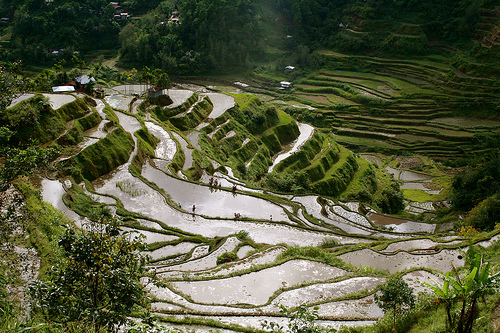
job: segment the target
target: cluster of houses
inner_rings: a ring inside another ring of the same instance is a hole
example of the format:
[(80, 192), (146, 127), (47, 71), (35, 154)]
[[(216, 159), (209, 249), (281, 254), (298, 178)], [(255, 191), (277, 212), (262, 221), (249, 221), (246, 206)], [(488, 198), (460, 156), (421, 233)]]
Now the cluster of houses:
[(113, 16), (115, 20), (125, 20), (129, 19), (131, 15), (126, 12), (124, 12), (124, 9), (120, 6), (118, 2), (111, 2), (111, 5), (113, 5), (115, 11)]
[[(85, 92), (85, 89), (87, 85), (95, 83), (96, 80), (92, 77), (87, 75), (81, 75), (83, 76), (76, 77), (74, 81), (71, 81), (59, 86), (56, 86), (52, 87), (52, 91), (56, 93), (71, 92), (81, 92), (81, 93)], [(94, 92), (98, 95), (102, 95), (103, 93), (101, 90), (97, 89)]]
[(166, 24), (164, 23), (173, 24), (181, 24), (179, 17), (179, 11), (176, 9), (174, 9), (169, 17), (165, 20), (160, 23), (161, 24)]
[[(292, 87), (292, 83), (288, 81), (282, 81), (281, 80), (279, 89), (284, 90), (293, 88)], [(292, 73), (295, 69), (295, 67), (293, 66), (286, 66), (285, 68), (285, 72), (290, 73)]]

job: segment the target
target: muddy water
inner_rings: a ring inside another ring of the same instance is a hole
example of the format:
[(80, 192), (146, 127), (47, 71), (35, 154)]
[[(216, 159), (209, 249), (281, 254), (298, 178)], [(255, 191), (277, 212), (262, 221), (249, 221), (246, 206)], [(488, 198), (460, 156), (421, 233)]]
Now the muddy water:
[(414, 172), (406, 170), (402, 170), (399, 177), (401, 177), (399, 179), (406, 182), (417, 181), (421, 181), (430, 180), (433, 178), (427, 175)]
[(185, 160), (184, 165), (182, 169), (187, 169), (191, 167), (193, 163), (193, 159), (192, 154), (193, 150), (192, 148), (188, 148), (188, 142), (180, 135), (174, 132), (171, 133), (180, 144), (185, 156)]
[(225, 94), (219, 93), (204, 93), (203, 95), (209, 97), (212, 102), (214, 106), (214, 107), (208, 118), (214, 119), (220, 116), (226, 112), (229, 109), (235, 106), (235, 101), (233, 97)]
[(43, 192), (41, 192), (43, 200), (53, 205), (57, 209), (64, 213), (63, 214), (74, 221), (80, 221), (81, 217), (76, 213), (69, 209), (64, 203), (61, 197), (66, 193), (63, 186), (60, 181), (54, 180), (42, 179), (40, 184)]
[[(116, 196), (129, 211), (141, 214), (155, 220), (161, 221), (169, 226), (178, 228), (183, 231), (208, 237), (225, 236), (244, 230), (248, 232), (250, 237), (257, 242), (271, 244), (286, 243), (291, 245), (308, 246), (318, 245), (326, 237), (325, 233), (307, 231), (283, 225), (232, 220), (209, 219), (182, 212), (167, 205), (163, 196), (133, 177), (127, 172), (120, 172), (121, 166), (118, 170), (107, 176), (93, 182), (97, 192)], [(135, 197), (120, 190), (116, 187), (116, 182), (126, 180), (133, 181), (142, 194)], [(341, 243), (356, 241), (356, 238), (338, 237)]]
[(240, 213), (242, 218), (247, 217), (255, 219), (268, 219), (270, 214), (273, 215), (273, 220), (291, 222), (282, 207), (276, 205), (268, 202), (262, 199), (257, 198), (225, 191), (213, 191), (211, 187), (206, 187), (180, 180), (169, 176), (146, 163), (143, 169), (142, 174), (145, 178), (153, 182), (169, 194), (173, 201), (179, 204), (186, 209), (190, 209), (194, 205), (196, 205), (195, 213), (207, 216), (215, 217), (234, 218), (234, 213)]
[(371, 319), (383, 317), (384, 313), (383, 310), (376, 305), (373, 295), (360, 299), (348, 300), (326, 303), (318, 305), (319, 309), (318, 314), (323, 318), (334, 318), (338, 317), (347, 318), (351, 317)]
[[(244, 327), (248, 327), (256, 330), (258, 329), (262, 329), (262, 324), (264, 321), (273, 322), (283, 327), (286, 333), (290, 332), (287, 326), (289, 319), (285, 317), (253, 316), (202, 316), (204, 317), (194, 316), (196, 318), (200, 318), (208, 320), (210, 319), (218, 322), (222, 322), (228, 324), (236, 324)], [(339, 329), (344, 326), (348, 327), (367, 326), (373, 325), (376, 321), (348, 321), (338, 320), (340, 321), (332, 320), (317, 320), (315, 324), (327, 328)], [(182, 318), (182, 315), (176, 315), (175, 318)]]
[(205, 270), (209, 268), (217, 266), (217, 258), (221, 255), (226, 252), (232, 252), (237, 246), (241, 242), (235, 237), (229, 237), (220, 247), (211, 253), (207, 256), (188, 261), (177, 265), (173, 265), (163, 270), (159, 269), (158, 272), (160, 276), (165, 277), (177, 274), (173, 271), (198, 271)]
[[(318, 219), (322, 220), (329, 224), (338, 228), (350, 234), (369, 235), (374, 232), (366, 229), (354, 224), (348, 220), (342, 217), (332, 214), (330, 214), (327, 216), (322, 215), (321, 211), (322, 207), (317, 201), (317, 196), (303, 196), (301, 197), (296, 197), (292, 200), (298, 202), (302, 204), (306, 210), (308, 214), (311, 214)], [(332, 237), (335, 239), (337, 237)]]
[(171, 105), (167, 106), (167, 108), (171, 108), (176, 107), (182, 104), (188, 100), (193, 94), (193, 91), (189, 90), (181, 89), (169, 89), (168, 91), (168, 95), (169, 95), (173, 102)]
[(333, 283), (320, 283), (284, 292), (272, 301), (271, 305), (279, 309), (279, 305), (283, 305), (288, 308), (300, 306), (302, 304), (312, 304), (325, 301), (331, 299), (340, 298), (364, 290), (371, 290), (385, 282), (385, 278), (367, 277), (356, 277), (353, 278)]
[(68, 103), (72, 102), (76, 100), (76, 97), (71, 95), (63, 94), (42, 94), (50, 100), (50, 104), (54, 110), (58, 109), (62, 106)]
[(243, 258), (247, 256), (250, 252), (254, 250), (255, 249), (251, 246), (247, 245), (242, 247), (237, 251), (237, 254), (238, 258)]
[(388, 173), (390, 174), (397, 180), (399, 179), (399, 175), (401, 171), (399, 169), (395, 169), (388, 166), (385, 168)]
[(348, 253), (338, 256), (343, 260), (355, 266), (359, 266), (364, 267), (368, 266), (380, 270), (388, 270), (392, 273), (414, 267), (425, 267), (435, 269), (444, 272), (450, 271), (452, 268), (451, 263), (456, 267), (464, 266), (464, 260), (457, 257), (461, 253), (457, 250), (443, 250), (438, 253), (424, 255), (410, 254), (406, 252), (399, 252), (393, 255), (384, 255), (368, 249), (364, 249), (357, 251)]
[(128, 113), (130, 104), (134, 97), (126, 95), (114, 95), (110, 96), (106, 96), (105, 99), (108, 104), (113, 108), (126, 111), (127, 111)]
[(442, 279), (435, 275), (423, 270), (418, 270), (405, 274), (402, 278), (413, 290), (414, 295), (417, 296), (421, 292), (429, 294), (433, 293), (432, 289), (426, 286), (422, 282), (430, 283), (428, 284), (433, 285), (437, 283), (442, 283)]
[(128, 227), (122, 227), (120, 228), (124, 231), (130, 232), (133, 234), (141, 234), (145, 236), (145, 243), (150, 244), (158, 242), (166, 242), (175, 240), (179, 238), (178, 236), (171, 235), (149, 231), (130, 228)]
[[(392, 243), (387, 246), (387, 248), (380, 252), (394, 252), (400, 250), (406, 251), (415, 250), (425, 250), (434, 249), (437, 245), (444, 244), (442, 243), (438, 243), (433, 241), (429, 239), (414, 239), (416, 240), (403, 241)], [(451, 241), (453, 242), (444, 243), (449, 245), (459, 243), (462, 241)]]
[(292, 260), (278, 266), (240, 276), (216, 280), (185, 282), (171, 282), (174, 287), (181, 292), (191, 297), (195, 303), (218, 304), (247, 304), (260, 305), (265, 304), (275, 291), (285, 286), (291, 286), (299, 283), (319, 281), (332, 278), (337, 276), (341, 276), (345, 274), (344, 270), (321, 263), (304, 260)]
[(273, 164), (269, 168), (268, 172), (271, 173), (276, 165), (283, 160), (287, 158), (296, 152), (298, 152), (305, 143), (310, 140), (314, 132), (314, 127), (308, 124), (298, 123), (300, 133), (297, 139), (291, 143), (285, 146), (282, 151), (273, 157)]
[(200, 150), (202, 150), (200, 145), (199, 144), (199, 138), (200, 134), (199, 132), (194, 130), (189, 130), (191, 131), (186, 131), (184, 134), (189, 142), (197, 149)]
[(143, 85), (145, 84), (140, 85), (136, 84), (132, 84), (128, 85), (121, 85), (113, 87), (111, 91), (117, 92), (119, 93), (128, 95), (139, 94), (145, 93), (148, 87), (149, 86)]
[(25, 94), (23, 94), (16, 98), (12, 100), (10, 105), (6, 108), (10, 108), (13, 107), (22, 101), (29, 99), (35, 96), (35, 94), (27, 93)]
[(435, 229), (436, 225), (434, 224), (420, 223), (392, 217), (380, 214), (374, 213), (370, 213), (368, 216), (371, 221), (376, 225), (380, 227), (392, 228), (391, 230), (395, 232), (402, 233), (408, 233), (408, 234), (420, 232), (433, 233)]
[(382, 166), (382, 160), (378, 156), (366, 154), (361, 154), (360, 156), (367, 161), (371, 163), (377, 164), (379, 167)]
[[(201, 272), (190, 272), (192, 275), (208, 277), (217, 277), (221, 278), (240, 271), (241, 272), (260, 265), (270, 264), (276, 260), (279, 254), (286, 250), (283, 246), (275, 246), (258, 253), (255, 253), (243, 259), (221, 266), (210, 268)], [(185, 274), (183, 272), (183, 277)]]
[(145, 122), (146, 126), (150, 132), (152, 134), (160, 140), (155, 150), (155, 156), (158, 158), (167, 160), (172, 161), (174, 157), (177, 150), (177, 146), (175, 141), (173, 140), (168, 132), (160, 126), (151, 122)]
[(84, 132), (83, 135), (83, 136), (87, 137), (96, 138), (98, 139), (106, 137), (106, 135), (109, 133), (104, 130), (105, 126), (109, 121), (107, 120), (102, 120), (99, 125)]
[(185, 242), (175, 245), (169, 245), (165, 246), (153, 251), (147, 252), (146, 253), (150, 255), (152, 260), (156, 260), (170, 256), (186, 253), (187, 253), (193, 249), (193, 248), (199, 244), (196, 243)]

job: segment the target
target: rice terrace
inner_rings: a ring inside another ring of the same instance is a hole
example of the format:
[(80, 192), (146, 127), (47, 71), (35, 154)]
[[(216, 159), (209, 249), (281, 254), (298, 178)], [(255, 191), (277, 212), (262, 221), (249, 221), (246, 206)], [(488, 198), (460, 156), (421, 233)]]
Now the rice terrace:
[[(499, 332), (500, 323), (499, 225), (500, 155), (498, 24), (500, 9), (483, 0), (467, 37), (449, 42), (407, 11), (404, 22), (377, 19), (369, 12), (385, 9), (383, 2), (365, 1), (356, 6), (344, 4), (341, 25), (329, 3), (308, 8), (296, 1), (238, 3), (238, 15), (221, 2), (183, 1), (126, 2), (87, 9), (87, 15), (114, 15), (99, 25), (108, 32), (99, 38), (83, 29), (75, 36), (103, 46), (64, 56), (32, 49), (33, 63), (16, 44), (36, 36), (19, 33), (26, 23), (22, 15), (49, 15), (49, 3), (21, 5), (5, 23), (0, 52), (9, 58), (1, 62), (0, 157), (2, 268), (0, 277), (1, 331), (68, 332), (435, 332)], [(261, 35), (261, 40), (253, 40), (250, 33), (236, 29), (244, 18), (255, 23), (245, 28)], [(306, 14), (315, 10), (333, 22), (322, 26)], [(212, 24), (212, 10), (228, 19)], [(133, 19), (121, 9), (121, 5), (138, 13)], [(0, 5), (2, 15), (11, 11)]]

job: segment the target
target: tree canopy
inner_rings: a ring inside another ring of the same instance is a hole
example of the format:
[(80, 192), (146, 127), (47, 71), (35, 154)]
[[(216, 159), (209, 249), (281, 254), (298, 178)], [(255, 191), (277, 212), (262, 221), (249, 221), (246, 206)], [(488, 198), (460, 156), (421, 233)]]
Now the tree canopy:
[(37, 281), (31, 290), (35, 309), (49, 320), (66, 324), (73, 322), (85, 321), (96, 328), (96, 331), (102, 328), (113, 329), (115, 325), (124, 324), (135, 306), (143, 304), (146, 291), (140, 280), (146, 273), (147, 257), (138, 252), (144, 249), (144, 244), (141, 237), (136, 237), (127, 232), (121, 231), (112, 220), (103, 216), (99, 223), (93, 223), (86, 229), (80, 231), (68, 228), (58, 242), (63, 255), (63, 260), (52, 267), (49, 277), (46, 281)]

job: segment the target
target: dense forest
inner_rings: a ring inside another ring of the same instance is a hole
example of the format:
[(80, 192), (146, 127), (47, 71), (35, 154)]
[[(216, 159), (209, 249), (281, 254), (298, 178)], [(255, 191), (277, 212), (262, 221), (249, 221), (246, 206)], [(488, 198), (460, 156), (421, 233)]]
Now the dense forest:
[[(258, 0), (216, 1), (173, 0), (161, 1), (126, 1), (119, 4), (119, 8), (104, 0), (86, 1), (56, 1), (33, 0), (29, 1), (0, 1), (0, 16), (6, 18), (10, 29), (3, 39), (2, 59), (12, 61), (22, 59), (25, 63), (47, 64), (54, 60), (54, 50), (62, 50), (58, 56), (70, 58), (74, 52), (86, 53), (98, 49), (119, 49), (123, 66), (151, 66), (184, 74), (204, 72), (215, 68), (222, 70), (252, 66), (272, 58), (274, 48), (290, 50), (327, 48), (366, 54), (386, 54), (405, 55), (428, 54), (439, 50), (434, 46), (444, 44), (462, 49), (472, 48), (471, 37), (479, 22), (481, 9), (492, 8), (494, 2), (489, 0), (435, 1), (341, 1)], [(120, 12), (127, 13), (130, 17), (122, 19)]]

